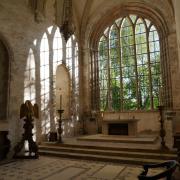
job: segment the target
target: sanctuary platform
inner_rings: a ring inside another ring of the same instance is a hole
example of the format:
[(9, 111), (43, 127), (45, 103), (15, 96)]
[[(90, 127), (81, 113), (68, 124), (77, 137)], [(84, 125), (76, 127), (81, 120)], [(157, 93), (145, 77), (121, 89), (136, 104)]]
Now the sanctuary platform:
[(128, 143), (129, 146), (131, 143), (139, 145), (137, 144), (156, 144), (157, 140), (158, 142), (158, 137), (156, 135), (144, 136), (146, 135), (140, 136), (131, 136), (115, 135), (108, 135), (100, 134), (96, 134), (94, 135), (90, 135), (78, 137), (77, 140), (81, 141), (85, 141), (87, 142), (91, 141), (96, 142), (102, 142), (119, 143)]
[(111, 136), (98, 134), (96, 135), (91, 135), (78, 137), (68, 138), (63, 138), (62, 143), (52, 142), (46, 142), (42, 143), (39, 147), (39, 154), (42, 155), (59, 157), (68, 158), (89, 160), (118, 163), (133, 164), (140, 165), (150, 163), (160, 163), (166, 160), (177, 159), (176, 150), (162, 151), (160, 148), (160, 143), (159, 139), (155, 136), (147, 137), (132, 137), (128, 136), (124, 137), (120, 136)]

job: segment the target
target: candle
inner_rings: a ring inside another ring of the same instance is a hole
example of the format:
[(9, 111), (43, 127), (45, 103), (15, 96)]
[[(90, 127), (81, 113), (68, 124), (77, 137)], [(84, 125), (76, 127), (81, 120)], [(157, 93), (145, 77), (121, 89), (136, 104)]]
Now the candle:
[(60, 111), (62, 108), (62, 95), (60, 95)]
[(102, 111), (101, 115), (102, 119), (104, 115)]

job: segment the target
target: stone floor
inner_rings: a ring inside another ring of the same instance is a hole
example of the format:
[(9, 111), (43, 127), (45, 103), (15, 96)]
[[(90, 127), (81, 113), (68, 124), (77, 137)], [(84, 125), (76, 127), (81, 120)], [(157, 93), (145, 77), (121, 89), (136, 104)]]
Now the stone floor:
[[(122, 164), (118, 164), (99, 162), (79, 160), (66, 159), (53, 157), (46, 157), (42, 156), (37, 160), (19, 160), (4, 164), (5, 165), (0, 165), (0, 180), (20, 180), (18, 179), (25, 180), (136, 180), (138, 176), (142, 170), (142, 166), (134, 166)], [(158, 169), (149, 172), (149, 176), (160, 172), (163, 169)]]

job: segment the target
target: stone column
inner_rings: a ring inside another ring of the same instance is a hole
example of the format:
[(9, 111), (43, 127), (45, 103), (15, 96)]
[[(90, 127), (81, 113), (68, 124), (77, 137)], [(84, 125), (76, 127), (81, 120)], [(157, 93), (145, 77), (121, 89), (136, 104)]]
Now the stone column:
[(177, 38), (178, 48), (179, 62), (179, 69), (180, 67), (180, 10), (179, 12), (180, 6), (180, 1), (178, 0), (174, 0), (174, 8), (175, 14), (176, 28)]

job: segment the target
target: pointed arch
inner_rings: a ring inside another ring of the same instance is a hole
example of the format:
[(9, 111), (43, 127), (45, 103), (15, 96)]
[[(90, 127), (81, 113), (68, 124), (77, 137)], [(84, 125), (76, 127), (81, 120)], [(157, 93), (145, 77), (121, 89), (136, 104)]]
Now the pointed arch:
[(59, 64), (62, 64), (63, 52), (62, 38), (60, 32), (59, 28), (56, 28), (56, 29), (53, 40), (53, 73), (55, 76), (56, 69)]
[(49, 70), (49, 45), (47, 35), (45, 32), (41, 40), (40, 49), (40, 75), (41, 93), (41, 108), (42, 126), (42, 133), (45, 134), (49, 133), (50, 129), (50, 111), (49, 107), (50, 93), (49, 95), (50, 88), (50, 84), (49, 75), (50, 77)]
[[(161, 85), (160, 80), (161, 82), (160, 63), (152, 64), (151, 55), (151, 48), (157, 48), (152, 50), (154, 54), (159, 53), (158, 45), (159, 41), (159, 37), (156, 30), (154, 25), (148, 20), (138, 16), (130, 14), (120, 19), (115, 20), (113, 24), (109, 28), (106, 28), (98, 43), (98, 63), (99, 75), (100, 105), (100, 110), (130, 110), (143, 109), (147, 110), (156, 108), (159, 102), (158, 98), (159, 96), (158, 90), (160, 89)], [(154, 74), (153, 67), (157, 70), (156, 75), (152, 75)], [(106, 36), (104, 35), (107, 34), (107, 29), (109, 29), (108, 34), (110, 35)], [(151, 41), (148, 40), (150, 34)], [(117, 22), (119, 22), (119, 26), (117, 26)], [(157, 76), (159, 81), (157, 83)]]

